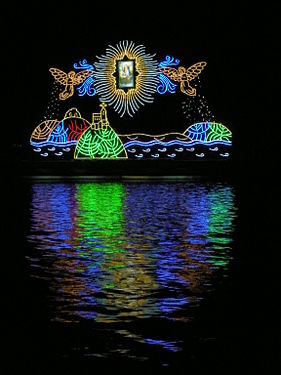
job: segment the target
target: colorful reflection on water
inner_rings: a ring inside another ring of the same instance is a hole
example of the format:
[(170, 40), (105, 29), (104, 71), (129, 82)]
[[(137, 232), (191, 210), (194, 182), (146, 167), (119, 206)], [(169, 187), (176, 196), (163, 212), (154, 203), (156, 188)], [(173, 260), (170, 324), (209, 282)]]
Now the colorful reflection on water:
[[(48, 284), (50, 292), (50, 306), (53, 320), (63, 322), (78, 322), (84, 319), (93, 320), (97, 323), (125, 323), (140, 319), (155, 317), (186, 322), (193, 317), (195, 307), (199, 305), (204, 295), (213, 288), (213, 280), (216, 275), (227, 276), (229, 263), (232, 258), (232, 238), (236, 213), (233, 188), (229, 185), (218, 183), (209, 184), (184, 182), (170, 183), (105, 183), (36, 183), (32, 185), (31, 228), (28, 238), (34, 250), (28, 257), (32, 276), (45, 280)], [(134, 335), (125, 329), (119, 329), (118, 333), (141, 342), (160, 345), (171, 351), (179, 350), (178, 344), (164, 340)]]

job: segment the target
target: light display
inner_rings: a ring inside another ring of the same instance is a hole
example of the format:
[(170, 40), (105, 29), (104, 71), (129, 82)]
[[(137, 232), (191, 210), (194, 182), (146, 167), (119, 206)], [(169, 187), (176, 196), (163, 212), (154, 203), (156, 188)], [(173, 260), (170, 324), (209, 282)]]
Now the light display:
[(57, 82), (64, 86), (64, 90), (59, 94), (59, 98), (62, 100), (66, 100), (74, 94), (74, 85), (76, 85), (80, 84), (87, 78), (93, 74), (92, 70), (84, 70), (80, 72), (76, 73), (75, 71), (70, 71), (68, 74), (56, 68), (50, 68), (49, 70)]
[(75, 147), (77, 142), (81, 135), (90, 125), (88, 121), (82, 118), (80, 112), (75, 108), (71, 108), (65, 113), (64, 117), (61, 121), (55, 120), (46, 120), (38, 125), (33, 132), (30, 139), (30, 143), (33, 148), (33, 150), (41, 156), (45, 157), (50, 156), (55, 156), (55, 157), (68, 155), (68, 157), (73, 157), (73, 147)]
[[(176, 91), (177, 84), (172, 83), (171, 81), (164, 73), (160, 72), (158, 76), (159, 82), (160, 82), (158, 86), (157, 87), (157, 92), (160, 94), (164, 94), (168, 91), (170, 93), (175, 93)], [(179, 60), (174, 58), (167, 55), (164, 61), (163, 61), (158, 64), (158, 68), (162, 68), (170, 66), (176, 66), (179, 64)]]
[(165, 75), (172, 80), (178, 82), (180, 82), (180, 88), (183, 93), (190, 96), (195, 96), (196, 94), (196, 89), (192, 87), (191, 88), (190, 82), (194, 79), (199, 76), (199, 75), (207, 64), (206, 62), (200, 62), (195, 64), (188, 68), (187, 69), (181, 66), (176, 69), (177, 68), (167, 67), (160, 67), (159, 70)]
[[(213, 158), (216, 154), (220, 156), (226, 155), (227, 150), (229, 155), (229, 149), (231, 145), (231, 133), (227, 127), (221, 124), (211, 123), (201, 123), (192, 125), (183, 133), (169, 133), (157, 135), (149, 135), (141, 133), (123, 135), (119, 135), (128, 153), (128, 157), (139, 159), (144, 158), (163, 159), (167, 158), (172, 159), (181, 159), (179, 160), (201, 158), (210, 156)], [(204, 127), (205, 133), (201, 132)]]
[(217, 140), (230, 142), (232, 134), (231, 133), (229, 129), (224, 126), (224, 125), (213, 122), (206, 122), (202, 123), (198, 123), (194, 124), (187, 129), (186, 132), (189, 138), (193, 140), (198, 140), (206, 142), (209, 142)]
[[(114, 159), (118, 158), (131, 159), (163, 159), (180, 160), (216, 157), (220, 159), (229, 157), (232, 135), (231, 131), (224, 125), (216, 121), (208, 106), (206, 99), (200, 92), (199, 77), (207, 63), (203, 61), (194, 64), (187, 68), (181, 65), (179, 59), (167, 54), (159, 63), (154, 55), (148, 54), (144, 46), (126, 40), (107, 47), (105, 54), (98, 57), (96, 62), (90, 64), (85, 58), (73, 64), (73, 68), (78, 72), (72, 70), (68, 73), (56, 68), (49, 69), (55, 80), (44, 120), (36, 127), (31, 136), (30, 143), (36, 155), (44, 157), (65, 157), (79, 159)], [(181, 132), (169, 132), (157, 135), (138, 132), (126, 134), (118, 134), (109, 124), (106, 106), (113, 109), (121, 118), (125, 115), (133, 117), (142, 106), (153, 103), (155, 95), (175, 94), (178, 87), (185, 96), (186, 100), (180, 104), (187, 121), (184, 125), (185, 131)], [(75, 85), (78, 97), (88, 96), (97, 97), (101, 103), (101, 110), (97, 113), (93, 113), (90, 121), (83, 118), (76, 107), (71, 107), (59, 121), (58, 102), (73, 98)]]
[[(96, 89), (101, 101), (113, 106), (114, 110), (122, 116), (126, 113), (131, 117), (144, 103), (152, 103), (154, 99), (152, 95), (156, 92), (156, 89), (159, 82), (158, 77), (157, 61), (153, 59), (154, 55), (146, 54), (144, 45), (135, 46), (134, 42), (123, 41), (114, 46), (109, 46), (106, 51), (106, 54), (98, 58), (98, 62), (94, 64), (96, 69), (94, 73)], [(130, 86), (127, 86), (128, 90), (124, 90), (124, 86), (120, 85), (120, 72), (116, 70), (120, 67), (125, 67), (125, 60), (129, 60), (131, 70), (128, 68)]]
[(101, 104), (101, 109), (100, 113), (93, 113), (93, 121), (91, 125), (81, 136), (78, 141), (73, 158), (127, 158), (127, 154), (125, 149), (123, 145), (118, 136), (110, 126), (107, 117), (107, 113), (105, 108), (106, 104)]
[(187, 68), (180, 66), (175, 68), (179, 63), (179, 59), (166, 55), (165, 59), (159, 63), (153, 59), (155, 55), (147, 54), (143, 45), (137, 45), (133, 42), (125, 41), (121, 41), (114, 46), (109, 45), (104, 56), (97, 57), (98, 61), (93, 64), (88, 63), (85, 58), (72, 66), (77, 70), (81, 70), (77, 73), (71, 70), (68, 74), (56, 68), (50, 68), (50, 71), (57, 82), (64, 86), (64, 90), (59, 95), (60, 100), (65, 100), (74, 95), (74, 86), (80, 85), (77, 89), (79, 97), (85, 95), (92, 96), (98, 94), (100, 101), (112, 106), (121, 117), (125, 114), (132, 116), (145, 104), (154, 102), (154, 93), (164, 94), (167, 93), (175, 93), (177, 85), (175, 82), (179, 82), (181, 92), (189, 96), (196, 96), (196, 89), (190, 85), (190, 81), (198, 77), (206, 65), (206, 62), (199, 62)]
[(94, 66), (93, 65), (88, 63), (86, 59), (81, 60), (83, 61), (79, 61), (79, 63), (74, 63), (73, 66), (75, 69), (80, 70), (94, 70)]
[(66, 112), (63, 120), (59, 121), (58, 120), (46, 121), (38, 125), (32, 134), (31, 139), (31, 144), (34, 148), (34, 151), (44, 157), (50, 155), (61, 156), (67, 153), (74, 156), (75, 159), (93, 159), (97, 158), (106, 159), (126, 158), (135, 159), (183, 159), (202, 158), (208, 156), (228, 157), (231, 144), (231, 132), (225, 125), (213, 122), (203, 122), (194, 124), (188, 127), (183, 133), (175, 132), (166, 133), (158, 135), (153, 135), (141, 133), (121, 134), (117, 134), (111, 127), (108, 120), (106, 108), (106, 104), (102, 102), (100, 112), (92, 114), (92, 122), (85, 120), (76, 108), (72, 108)]
[[(77, 87), (78, 95), (81, 96), (87, 95), (89, 96), (93, 96), (96, 94), (96, 90), (94, 87), (94, 78), (90, 75), (81, 85)], [(79, 61), (79, 64), (75, 63), (74, 62), (73, 67), (77, 70), (85, 70), (89, 71), (89, 70), (93, 71), (94, 70), (94, 66), (93, 65), (88, 63), (86, 59)]]
[(43, 142), (47, 140), (49, 136), (52, 131), (56, 126), (58, 124), (58, 120), (45, 120), (36, 127), (32, 133), (31, 136), (30, 140), (31, 144), (36, 146), (38, 144), (43, 141)]

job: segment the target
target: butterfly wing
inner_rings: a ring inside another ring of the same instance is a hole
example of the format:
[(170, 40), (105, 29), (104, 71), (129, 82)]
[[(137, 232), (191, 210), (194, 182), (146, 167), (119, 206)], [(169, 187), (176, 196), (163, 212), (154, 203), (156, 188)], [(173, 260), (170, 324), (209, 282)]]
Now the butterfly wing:
[(66, 85), (67, 83), (67, 74), (64, 72), (56, 68), (50, 68), (49, 70), (53, 76), (56, 81), (63, 85)]
[(207, 64), (206, 62), (199, 62), (189, 67), (186, 71), (188, 81), (190, 81), (197, 77), (202, 71)]
[(163, 67), (165, 68), (160, 68), (160, 71), (165, 75), (172, 80), (177, 81), (181, 80), (179, 78), (179, 74), (177, 69), (169, 67)]
[(91, 70), (85, 70), (81, 71), (77, 73), (73, 82), (74, 85), (76, 85), (80, 84), (86, 79), (90, 76), (93, 75), (93, 71)]

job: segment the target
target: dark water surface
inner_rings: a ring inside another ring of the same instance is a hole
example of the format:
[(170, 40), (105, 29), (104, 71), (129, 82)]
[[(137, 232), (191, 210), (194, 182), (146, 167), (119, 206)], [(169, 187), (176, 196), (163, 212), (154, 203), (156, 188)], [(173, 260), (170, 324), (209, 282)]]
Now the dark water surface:
[[(177, 374), (197, 373), (201, 370), (217, 373), (241, 373), (253, 360), (248, 351), (262, 345), (271, 345), (255, 339), (264, 335), (263, 328), (255, 324), (261, 320), (261, 312), (250, 308), (257, 296), (263, 294), (252, 288), (260, 282), (251, 278), (250, 285), (246, 283), (245, 268), (241, 255), (249, 246), (249, 239), (241, 240), (239, 231), (240, 199), (236, 186), (229, 182), (206, 182), (195, 180), (178, 182), (27, 182), (21, 185), (21, 193), (17, 194), (17, 232), (14, 283), (14, 300), (12, 304), (16, 332), (11, 351), (18, 366), (32, 374), (70, 373), (85, 374), (103, 373), (98, 366), (105, 372), (132, 373), (138, 370), (155, 373), (166, 372)], [(264, 369), (270, 360), (256, 358)]]

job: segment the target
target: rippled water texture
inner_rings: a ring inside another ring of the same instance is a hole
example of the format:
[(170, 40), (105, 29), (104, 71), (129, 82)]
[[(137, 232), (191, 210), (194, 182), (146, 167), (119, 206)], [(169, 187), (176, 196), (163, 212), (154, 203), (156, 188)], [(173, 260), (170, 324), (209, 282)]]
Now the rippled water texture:
[[(92, 333), (86, 344), (70, 346), (68, 355), (75, 350), (84, 355), (109, 357), (113, 355), (146, 359), (151, 347), (173, 354), (182, 350), (183, 338), (180, 329), (173, 329), (173, 324), (181, 322), (183, 328), (191, 324), (202, 301), (213, 289), (227, 277), (233, 256), (232, 244), (236, 213), (234, 190), (229, 184), (189, 182), (163, 183), (137, 183), (106, 182), (102, 183), (35, 183), (31, 185), (32, 193), (30, 208), (31, 225), (27, 238), (33, 250), (27, 256), (31, 277), (42, 280), (48, 289), (49, 320), (63, 326), (85, 324)], [(154, 321), (158, 329), (153, 329)]]

